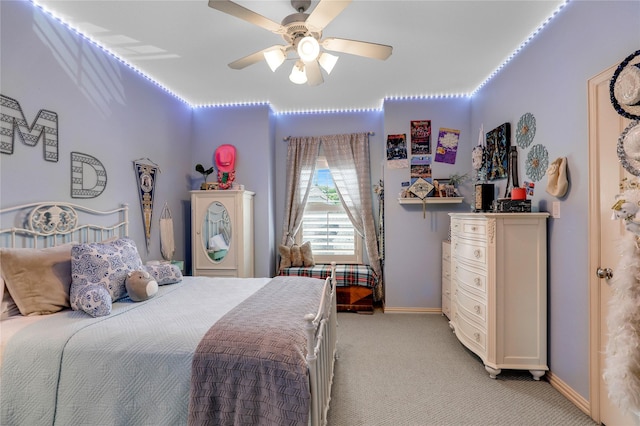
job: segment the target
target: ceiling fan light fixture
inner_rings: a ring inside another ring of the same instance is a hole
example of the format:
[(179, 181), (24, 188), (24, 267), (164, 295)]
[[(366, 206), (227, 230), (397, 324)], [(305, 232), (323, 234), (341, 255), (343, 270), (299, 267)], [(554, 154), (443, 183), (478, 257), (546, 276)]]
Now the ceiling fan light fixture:
[(297, 49), (298, 54), (300, 58), (303, 62), (309, 62), (317, 59), (320, 52), (319, 42), (312, 36), (305, 36), (298, 42)]
[(271, 70), (275, 72), (279, 67), (285, 61), (286, 57), (282, 48), (275, 48), (277, 49), (272, 49), (264, 52), (263, 54), (266, 61)]
[(318, 60), (323, 69), (329, 74), (330, 74), (335, 65), (336, 64), (339, 57), (328, 53), (327, 52), (323, 52), (320, 56)]
[(304, 65), (299, 60), (293, 67), (291, 73), (289, 77), (290, 81), (296, 84), (305, 84), (307, 81), (307, 77), (304, 69)]

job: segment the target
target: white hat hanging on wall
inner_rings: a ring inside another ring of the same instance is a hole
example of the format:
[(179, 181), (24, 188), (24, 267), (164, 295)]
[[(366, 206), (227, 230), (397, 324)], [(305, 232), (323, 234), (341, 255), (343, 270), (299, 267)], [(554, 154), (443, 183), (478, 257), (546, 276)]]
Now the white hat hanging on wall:
[(566, 194), (568, 187), (568, 182), (566, 166), (567, 162), (566, 157), (559, 157), (551, 163), (547, 170), (548, 181), (546, 191), (551, 195), (560, 198)]
[(619, 137), (617, 147), (617, 155), (622, 166), (630, 173), (636, 176), (640, 176), (640, 121), (633, 121), (626, 127)]
[(617, 68), (612, 77), (610, 84), (610, 93), (611, 101), (616, 111), (623, 116), (633, 120), (640, 120), (640, 49), (627, 57)]

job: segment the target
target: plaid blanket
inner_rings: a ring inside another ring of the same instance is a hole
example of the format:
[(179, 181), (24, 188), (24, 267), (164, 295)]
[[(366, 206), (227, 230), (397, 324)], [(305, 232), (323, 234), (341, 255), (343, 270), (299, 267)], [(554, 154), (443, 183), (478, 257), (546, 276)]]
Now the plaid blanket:
[[(350, 286), (355, 285), (373, 288), (376, 286), (378, 279), (375, 273), (371, 267), (367, 265), (355, 264), (338, 264), (336, 267), (336, 276), (337, 286)], [(280, 271), (279, 275), (288, 276), (301, 276), (324, 279), (330, 275), (331, 271), (331, 265), (327, 264), (318, 264), (312, 267), (292, 267), (286, 268)]]

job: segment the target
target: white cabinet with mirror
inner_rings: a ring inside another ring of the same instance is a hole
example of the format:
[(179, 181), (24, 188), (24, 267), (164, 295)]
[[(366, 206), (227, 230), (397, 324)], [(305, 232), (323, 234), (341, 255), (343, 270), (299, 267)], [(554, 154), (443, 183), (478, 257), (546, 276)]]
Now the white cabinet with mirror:
[(192, 275), (240, 277), (253, 277), (254, 273), (253, 224), (253, 192), (241, 190), (212, 190), (208, 191), (191, 191), (192, 231)]

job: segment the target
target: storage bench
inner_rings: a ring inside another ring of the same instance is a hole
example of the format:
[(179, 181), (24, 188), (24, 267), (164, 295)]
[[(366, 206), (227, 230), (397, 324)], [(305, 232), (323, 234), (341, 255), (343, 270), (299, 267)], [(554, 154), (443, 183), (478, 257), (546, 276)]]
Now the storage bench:
[[(378, 280), (377, 276), (371, 267), (367, 265), (353, 264), (337, 264), (335, 273), (337, 286), (336, 293), (338, 311), (373, 311), (373, 292)], [(281, 269), (279, 275), (292, 276), (303, 276), (324, 279), (331, 274), (331, 264), (316, 264), (318, 265), (307, 267), (292, 267)]]

